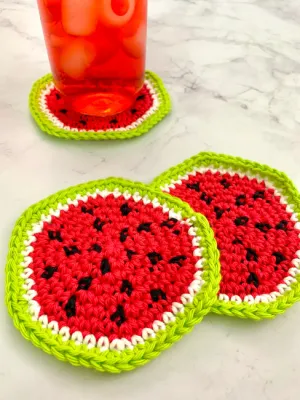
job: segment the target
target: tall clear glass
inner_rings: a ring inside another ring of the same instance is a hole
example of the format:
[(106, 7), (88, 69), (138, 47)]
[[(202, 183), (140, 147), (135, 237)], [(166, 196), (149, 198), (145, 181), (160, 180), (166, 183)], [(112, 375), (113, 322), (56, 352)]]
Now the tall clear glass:
[(51, 68), (56, 88), (61, 92), (74, 110), (89, 115), (105, 116), (119, 113), (131, 106), (144, 83), (146, 47), (147, 17), (147, 0), (38, 0), (40, 15)]

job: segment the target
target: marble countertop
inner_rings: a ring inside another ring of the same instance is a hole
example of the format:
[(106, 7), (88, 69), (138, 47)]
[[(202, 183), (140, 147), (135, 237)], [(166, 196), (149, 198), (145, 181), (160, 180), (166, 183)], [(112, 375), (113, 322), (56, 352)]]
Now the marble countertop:
[[(207, 150), (240, 156), (268, 164), (286, 172), (300, 189), (300, 9), (298, 0), (150, 0), (149, 21), (148, 67), (162, 77), (172, 97), (174, 111), (149, 134), (133, 141), (98, 143), (79, 143), (62, 141), (40, 134), (29, 116), (27, 98), (33, 81), (49, 71), (35, 0), (0, 0), (1, 65), (0, 70), (0, 173), (1, 203), (0, 254), (1, 259), (0, 280), (0, 298), (4, 296), (4, 267), (10, 233), (16, 219), (27, 206), (58, 190), (79, 183), (112, 175), (147, 182), (169, 167), (201, 151)], [(1, 301), (0, 310), (0, 400), (49, 400), (54, 398), (67, 400), (96, 399), (132, 400), (171, 399), (242, 400), (293, 400), (299, 398), (300, 346), (298, 330), (300, 326), (300, 304), (275, 320), (256, 323), (210, 315), (177, 345), (146, 366), (128, 374), (108, 376), (63, 364), (33, 347), (14, 328)]]

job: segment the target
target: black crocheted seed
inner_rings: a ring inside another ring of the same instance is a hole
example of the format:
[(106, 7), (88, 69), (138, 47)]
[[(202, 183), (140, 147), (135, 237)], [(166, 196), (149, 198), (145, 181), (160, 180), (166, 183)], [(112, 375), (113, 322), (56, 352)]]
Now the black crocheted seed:
[(150, 267), (149, 270), (150, 272), (154, 272), (154, 268), (152, 267)]
[(72, 256), (70, 255), (80, 254), (80, 251), (77, 246), (68, 246), (70, 247), (64, 246), (63, 248), (67, 257)]
[(74, 295), (70, 297), (64, 309), (65, 309), (67, 317), (69, 318), (75, 316), (76, 316), (76, 296)]
[(131, 260), (133, 255), (134, 255), (138, 254), (132, 250), (128, 249), (126, 250), (128, 259)]
[(232, 244), (243, 244), (242, 240), (237, 238), (235, 238), (232, 242)]
[(60, 242), (63, 242), (63, 240), (61, 236), (61, 232), (59, 231), (48, 231), (48, 236), (50, 240), (56, 240)]
[(124, 243), (126, 240), (128, 236), (128, 229), (130, 228), (124, 228), (120, 233), (120, 239), (121, 243)]
[(78, 287), (77, 290), (88, 290), (92, 282), (92, 277), (88, 276), (90, 277), (85, 277), (80, 279), (78, 283)]
[(219, 220), (222, 216), (224, 214), (225, 210), (222, 210), (220, 207), (216, 206), (215, 208), (214, 206), (214, 211), (216, 215), (216, 219)]
[(140, 224), (138, 228), (137, 229), (137, 230), (139, 233), (143, 231), (147, 232), (151, 232), (151, 224), (150, 222), (148, 223), (144, 223)]
[(58, 269), (58, 267), (54, 266), (56, 267), (50, 266), (46, 266), (48, 267), (45, 267), (44, 271), (41, 276), (42, 278), (47, 279), (47, 280), (51, 278)]
[(187, 257), (183, 255), (179, 255), (174, 257), (169, 260), (169, 263), (174, 264), (176, 264), (180, 266), (181, 268), (184, 260), (185, 261)]
[(258, 260), (258, 256), (256, 252), (254, 252), (256, 251), (250, 248), (247, 248), (246, 251), (247, 251), (246, 256), (247, 261), (253, 261), (257, 262)]
[(119, 121), (115, 118), (111, 120), (110, 123), (113, 124), (117, 124), (118, 122)]
[(213, 199), (211, 198), (213, 197), (206, 196), (208, 195), (204, 192), (203, 192), (200, 197), (200, 199), (204, 201), (207, 205), (210, 205)]
[(100, 218), (97, 217), (94, 222), (93, 225), (93, 226), (98, 232), (102, 232), (103, 227), (105, 224), (105, 222), (101, 221)]
[(254, 201), (255, 200), (260, 199), (264, 199), (265, 193), (265, 191), (263, 190), (259, 191), (256, 191), (253, 196)]
[(126, 320), (124, 309), (122, 305), (118, 305), (117, 308), (116, 312), (111, 315), (110, 318), (112, 322), (115, 322), (118, 327), (122, 325)]
[(121, 293), (125, 293), (124, 292), (129, 296), (132, 294), (133, 288), (131, 283), (127, 280), (123, 280), (122, 283), (121, 290), (120, 288)]
[(131, 109), (131, 112), (133, 115), (137, 113), (137, 109)]
[(91, 248), (90, 247), (90, 251), (95, 251), (99, 253), (102, 251), (102, 247), (101, 246), (97, 244), (93, 244)]
[(178, 235), (180, 234), (180, 230), (175, 230), (174, 229), (173, 234)]
[(288, 222), (289, 221), (283, 220), (281, 222), (276, 225), (276, 229), (278, 230), (282, 230), (286, 231), (287, 230)]
[(161, 227), (166, 227), (170, 229), (174, 227), (178, 221), (176, 218), (171, 218), (166, 221), (164, 221), (161, 223)]
[(236, 226), (245, 226), (249, 220), (250, 219), (246, 216), (244, 216), (236, 218), (234, 222)]
[(241, 206), (246, 204), (246, 196), (243, 194), (240, 195), (236, 197), (236, 202), (234, 203), (238, 206)]
[(150, 291), (150, 294), (153, 302), (157, 302), (162, 299), (162, 300), (166, 300), (167, 298), (165, 292), (160, 289), (154, 289)]
[(145, 95), (143, 94), (141, 95), (139, 95), (136, 100), (139, 101), (144, 99), (145, 97)]
[(60, 94), (58, 93), (55, 94), (57, 100), (60, 100), (61, 98)]
[(108, 259), (104, 258), (105, 259), (102, 259), (100, 268), (102, 275), (104, 275), (109, 272), (111, 271), (110, 264)]
[(271, 225), (267, 223), (256, 223), (255, 226), (256, 228), (265, 233), (268, 232), (269, 229), (271, 229)]
[(63, 114), (67, 114), (68, 110), (66, 109), (60, 109), (60, 112)]
[(80, 120), (79, 123), (85, 126), (86, 124), (87, 126), (87, 122), (84, 120)]
[(155, 252), (150, 252), (152, 253), (148, 253), (147, 256), (149, 259), (152, 265), (156, 265), (157, 263), (163, 259), (161, 255), (159, 253)]
[(200, 183), (198, 182), (194, 183), (187, 183), (186, 187), (197, 192), (200, 192)]
[(226, 179), (222, 179), (220, 182), (221, 185), (226, 189), (228, 189), (231, 185)]
[(93, 209), (89, 209), (85, 206), (82, 206), (81, 210), (83, 213), (93, 215)]
[(259, 280), (257, 276), (254, 272), (251, 272), (248, 277), (247, 279), (247, 283), (249, 284), (253, 284), (257, 289), (259, 285)]
[(285, 256), (282, 253), (278, 252), (273, 252), (273, 254), (272, 254), (276, 259), (276, 265), (277, 265), (284, 261), (285, 260), (286, 260)]
[(132, 211), (132, 208), (129, 207), (128, 203), (124, 203), (120, 208), (121, 214), (124, 216), (128, 216), (131, 211)]

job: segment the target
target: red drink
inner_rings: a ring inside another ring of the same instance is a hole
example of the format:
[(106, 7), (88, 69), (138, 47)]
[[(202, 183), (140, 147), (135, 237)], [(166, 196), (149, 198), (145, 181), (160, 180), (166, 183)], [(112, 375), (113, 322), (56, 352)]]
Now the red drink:
[(147, 0), (38, 0), (41, 19), (50, 62), (55, 85), (60, 92), (65, 95), (73, 109), (84, 114), (103, 116), (116, 114), (131, 106), (144, 81), (146, 44), (147, 8)]

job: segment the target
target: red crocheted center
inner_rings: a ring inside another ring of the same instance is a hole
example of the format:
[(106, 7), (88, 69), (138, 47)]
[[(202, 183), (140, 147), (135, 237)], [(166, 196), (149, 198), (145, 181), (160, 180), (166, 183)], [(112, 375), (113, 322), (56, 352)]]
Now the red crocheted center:
[(298, 232), (294, 227), (294, 223), (290, 220), (291, 214), (286, 211), (286, 206), (280, 203), (280, 198), (274, 194), (274, 190), (267, 188), (264, 182), (259, 183), (256, 179), (234, 175), (208, 172), (202, 174), (190, 175), (188, 180), (183, 181), (183, 185), (176, 185), (176, 189), (171, 189), (170, 193), (189, 203), (195, 211), (203, 213), (209, 221), (214, 231), (221, 257), (222, 281), (220, 287), (220, 293), (230, 296), (237, 295), (243, 299), (247, 295), (255, 296), (278, 291), (277, 285), (283, 283), (283, 279), (289, 275), (288, 270), (294, 266), (290, 263), (295, 257), (295, 253), (300, 247)]
[(31, 288), (37, 292), (35, 299), (41, 307), (40, 315), (47, 315), (49, 321), (57, 321), (60, 328), (68, 325), (71, 334), (80, 330), (83, 335), (92, 334), (98, 339), (106, 335), (110, 341), (117, 338), (130, 338), (134, 335), (141, 335), (144, 328), (152, 328), (155, 320), (162, 320), (163, 313), (167, 311), (172, 312), (172, 302), (181, 302), (181, 295), (188, 292), (188, 287), (194, 279), (198, 258), (193, 255), (192, 239), (188, 232), (189, 226), (169, 217), (160, 207), (154, 209), (152, 204), (144, 205), (142, 201), (136, 202), (132, 199), (126, 200), (122, 196), (117, 199), (110, 195), (105, 199), (98, 195), (95, 199), (91, 198), (85, 203), (80, 200), (78, 206), (71, 205), (68, 211), (61, 211), (60, 217), (52, 217), (51, 223), (44, 223), (43, 231), (35, 235), (37, 240), (32, 244), (34, 250), (30, 255), (33, 259), (30, 267), (33, 271), (31, 277), (36, 284)]
[(126, 128), (143, 116), (153, 105), (153, 98), (149, 90), (145, 84), (131, 108), (115, 116), (105, 117), (96, 117), (84, 115), (74, 111), (67, 105), (64, 99), (54, 86), (49, 95), (46, 95), (46, 103), (49, 111), (59, 119), (64, 125), (69, 127), (87, 131), (90, 130), (101, 131), (105, 131), (109, 129)]

